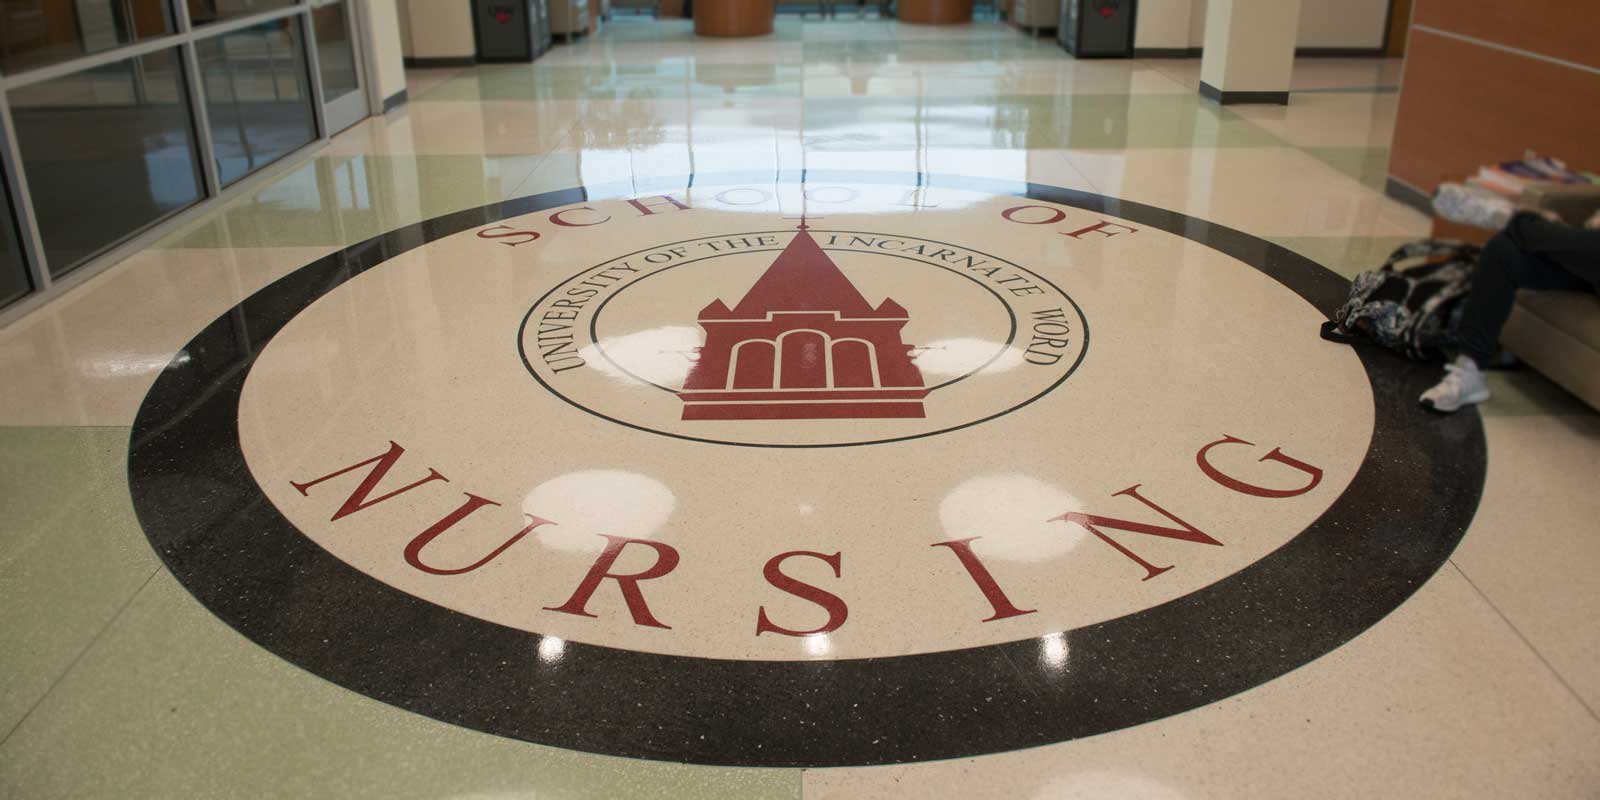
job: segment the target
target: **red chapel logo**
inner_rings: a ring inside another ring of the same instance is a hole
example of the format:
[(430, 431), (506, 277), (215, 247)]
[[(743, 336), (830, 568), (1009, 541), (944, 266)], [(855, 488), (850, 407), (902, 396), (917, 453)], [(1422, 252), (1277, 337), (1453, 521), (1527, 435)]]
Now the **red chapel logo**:
[[(1090, 336), (1082, 311), (1064, 291), (1030, 265), (965, 243), (927, 238), (897, 225), (885, 231), (786, 220), (768, 228), (747, 218), (693, 217), (702, 235), (615, 254), (551, 285), (527, 310), (517, 330), (518, 354), (529, 373), (546, 389), (582, 411), (630, 428), (706, 443), (769, 447), (834, 447), (902, 441), (978, 425), (1026, 406), (1061, 384), (1082, 362)], [(1017, 228), (1060, 224), (1066, 237), (1091, 236), (1116, 223), (1073, 217), (1050, 205), (993, 208), (997, 235)], [(622, 209), (597, 204), (555, 212), (560, 223), (631, 216), (631, 211), (669, 206), (686, 215), (687, 202), (657, 197)], [(494, 228), (490, 238), (532, 237), (533, 232)], [(649, 214), (636, 224), (663, 231)]]
[(719, 297), (706, 306), (697, 317), (707, 337), (679, 395), (684, 404), (682, 420), (744, 420), (878, 418), (924, 418), (923, 400), (929, 392), (900, 332), (909, 320), (909, 311), (889, 297), (873, 308), (802, 224), (798, 233), (732, 310)]

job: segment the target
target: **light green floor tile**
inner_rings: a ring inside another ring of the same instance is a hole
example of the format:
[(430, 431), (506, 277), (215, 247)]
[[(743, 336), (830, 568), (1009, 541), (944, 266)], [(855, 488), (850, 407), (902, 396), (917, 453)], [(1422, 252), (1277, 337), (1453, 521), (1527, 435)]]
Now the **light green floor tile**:
[(1490, 400), (1480, 406), (1481, 414), (1491, 417), (1503, 417), (1554, 414), (1594, 414), (1593, 410), (1576, 397), (1531, 368), (1524, 366), (1516, 369), (1487, 371), (1486, 376), (1491, 394)]
[[(722, 41), (737, 42), (751, 41), (743, 38), (724, 40), (701, 38), (697, 40), (693, 31), (693, 23), (690, 19), (654, 18), (648, 15), (634, 16), (632, 10), (614, 9), (612, 23), (603, 27), (601, 41), (605, 43), (630, 42), (697, 42), (704, 46), (714, 47)], [(804, 22), (796, 16), (783, 15), (776, 18), (773, 33), (758, 40), (767, 42), (801, 41)], [(816, 9), (816, 3), (808, 3), (811, 11)], [(591, 37), (579, 41), (594, 41)]]
[(532, 172), (544, 156), (415, 155), (367, 156), (316, 157), (251, 196), (243, 198), (158, 242), (155, 246), (184, 248), (343, 245), (359, 242), (383, 232), (443, 214), (503, 200)]
[(976, 148), (1097, 149), (1208, 147), (1271, 147), (1283, 144), (1275, 136), (1239, 116), (1189, 95), (1114, 95), (1080, 94), (1059, 96), (1017, 95), (974, 97), (891, 98), (879, 97), (809, 98), (805, 103), (806, 146), (820, 150), (880, 150), (972, 147)]
[(714, 768), (595, 756), (490, 736), (404, 712), (329, 684), (260, 649), (211, 616), (164, 569), (0, 750), (0, 796), (96, 798), (581, 798), (798, 798), (800, 770)]
[(981, 62), (1026, 59), (1067, 60), (1068, 56), (1053, 40), (1007, 36), (993, 39), (818, 41), (806, 41), (803, 46), (803, 58), (807, 63), (847, 62), (853, 65), (899, 62)]
[(135, 519), (126, 483), (127, 428), (22, 428), (0, 427), (0, 539), (0, 739), (11, 730), (157, 569), (158, 563)]
[(454, 102), (488, 100), (667, 99), (694, 97), (728, 97), (800, 96), (802, 68), (798, 65), (660, 62), (655, 64), (630, 64), (554, 66), (538, 64), (483, 68), (463, 72), (421, 93), (415, 100), (419, 102)]
[(1381, 266), (1395, 249), (1412, 240), (1408, 237), (1266, 237), (1271, 241), (1307, 257), (1314, 261), (1347, 278), (1352, 278), (1360, 272), (1376, 269)]
[(1389, 152), (1388, 148), (1334, 148), (1308, 147), (1301, 149), (1343, 173), (1374, 189), (1381, 190), (1385, 187), (1388, 172)]
[(736, 109), (730, 109), (719, 103), (680, 104), (651, 101), (584, 101), (580, 103), (576, 123), (568, 133), (563, 147), (573, 149), (610, 150), (621, 149), (642, 150), (669, 143), (701, 149), (746, 146), (758, 142), (770, 149), (775, 141), (798, 142), (804, 114), (799, 98), (736, 104)]

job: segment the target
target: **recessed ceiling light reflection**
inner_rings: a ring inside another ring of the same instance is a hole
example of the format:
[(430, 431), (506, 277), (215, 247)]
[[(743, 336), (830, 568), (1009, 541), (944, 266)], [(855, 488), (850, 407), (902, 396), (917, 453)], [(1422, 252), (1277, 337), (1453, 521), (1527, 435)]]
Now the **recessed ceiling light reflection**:
[(802, 646), (807, 655), (813, 658), (826, 658), (832, 655), (834, 649), (831, 641), (831, 637), (827, 634), (812, 634), (802, 638)]
[(705, 341), (699, 328), (688, 326), (665, 326), (618, 336), (604, 338), (597, 344), (583, 348), (580, 353), (586, 363), (609, 377), (635, 387), (641, 379), (658, 385), (676, 388), (682, 386), (693, 363), (694, 354)]
[[(880, 216), (911, 213), (946, 213), (971, 208), (985, 201), (981, 195), (931, 186), (920, 187), (843, 185), (824, 182), (809, 183), (803, 188), (792, 183), (775, 186), (770, 182), (765, 184), (752, 183), (747, 185), (697, 187), (687, 192), (688, 200), (696, 209), (745, 214), (781, 215), (796, 221), (803, 210), (819, 229), (829, 229), (831, 219), (862, 215)], [(896, 169), (896, 165), (884, 165), (881, 159), (895, 155), (888, 153), (873, 153), (860, 164), (843, 163), (831, 168), (854, 169)], [(897, 168), (920, 171), (913, 158)], [(792, 159), (797, 162), (801, 159), (796, 152)], [(780, 163), (788, 158), (780, 155)]]
[(1065, 632), (1058, 632), (1042, 636), (1039, 640), (1040, 649), (1039, 656), (1041, 665), (1047, 670), (1053, 672), (1064, 672), (1067, 668), (1069, 652)]
[(1065, 554), (1087, 535), (1082, 527), (1047, 521), (1070, 511), (1082, 511), (1082, 503), (1064, 489), (1032, 477), (1016, 473), (997, 473), (973, 477), (961, 483), (940, 502), (938, 513), (943, 532), (951, 539), (980, 537), (970, 545), (979, 557), (1021, 561), (1045, 561)]
[(79, 374), (95, 377), (116, 377), (142, 375), (157, 372), (170, 368), (180, 368), (192, 362), (192, 356), (185, 350), (180, 350), (175, 356), (136, 354), (121, 354), (89, 358), (79, 360)]
[(1000, 343), (971, 337), (932, 341), (917, 348), (914, 363), (925, 376), (951, 378), (969, 374), (982, 367), (983, 374), (1008, 371), (1024, 363), (1024, 352), (1014, 347), (1008, 347)]
[[(653, 537), (665, 524), (676, 507), (676, 496), (667, 486), (645, 475), (619, 470), (590, 470), (564, 474), (539, 485), (526, 495), (520, 508), (526, 514), (553, 521), (557, 524), (537, 527), (535, 534), (544, 545), (559, 550), (596, 553), (604, 548), (607, 535), (644, 539)], [(618, 498), (629, 498), (626, 503), (618, 502)]]
[(565, 658), (565, 640), (555, 636), (543, 635), (537, 645), (537, 656), (544, 665), (556, 665)]

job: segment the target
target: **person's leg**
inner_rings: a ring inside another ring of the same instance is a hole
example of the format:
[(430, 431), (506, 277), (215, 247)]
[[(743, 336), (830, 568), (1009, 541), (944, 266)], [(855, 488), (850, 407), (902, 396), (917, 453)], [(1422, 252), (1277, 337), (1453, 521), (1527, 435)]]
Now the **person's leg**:
[[(1474, 273), (1472, 288), (1466, 299), (1459, 330), (1462, 352), (1480, 366), (1488, 365), (1498, 346), (1499, 335), (1511, 312), (1517, 289), (1585, 290), (1592, 284), (1577, 270), (1591, 271), (1600, 276), (1600, 234), (1580, 231), (1532, 215), (1520, 214), (1486, 244)], [(1575, 243), (1571, 233), (1587, 233), (1594, 238), (1597, 249), (1591, 260), (1581, 255), (1582, 237)]]
[[(1591, 287), (1600, 288), (1600, 230), (1557, 223), (1532, 213), (1523, 213), (1513, 217), (1506, 227), (1505, 233), (1523, 252), (1539, 257), (1578, 278)], [(1568, 282), (1568, 285), (1543, 287), (1530, 286), (1525, 288), (1570, 288), (1578, 290), (1586, 287)]]
[(1452, 412), (1466, 405), (1483, 402), (1489, 398), (1488, 386), (1480, 368), (1489, 364), (1497, 349), (1500, 333), (1509, 317), (1518, 289), (1591, 290), (1600, 280), (1600, 232), (1581, 230), (1526, 213), (1515, 215), (1505, 229), (1487, 242), (1474, 273), (1472, 289), (1465, 301), (1459, 332), (1462, 351), (1446, 368), (1445, 378), (1422, 394), (1420, 404), (1435, 411)]

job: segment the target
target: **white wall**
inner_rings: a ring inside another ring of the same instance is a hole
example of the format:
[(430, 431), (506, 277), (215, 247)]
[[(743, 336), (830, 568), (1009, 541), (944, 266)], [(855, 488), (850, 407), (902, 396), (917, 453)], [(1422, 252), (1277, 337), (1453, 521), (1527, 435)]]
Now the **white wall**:
[[(1302, 0), (1296, 46), (1304, 48), (1382, 48), (1386, 44), (1384, 36), (1388, 16), (1389, 0)], [(1135, 47), (1141, 49), (1199, 48), (1204, 46), (1207, 0), (1144, 0), (1139, 5), (1135, 34)]]
[(409, 56), (416, 58), (455, 58), (472, 57), (476, 54), (470, 0), (409, 0), (406, 4), (411, 45)]
[(1297, 46), (1302, 47), (1335, 48), (1381, 48), (1386, 45), (1385, 32), (1389, 10), (1389, 0), (1302, 0), (1298, 29)]
[(1205, 35), (1205, 28), (1208, 11), (1208, 0), (1193, 0), (1192, 9), (1189, 16), (1190, 29), (1188, 46), (1194, 48), (1203, 48)]
[(413, 49), (410, 18), (409, 0), (395, 0), (400, 38), (401, 52), (403, 57), (409, 57), (413, 55)]
[(1134, 47), (1141, 49), (1180, 49), (1190, 47), (1191, 10), (1194, 0), (1141, 0), (1137, 13)]

